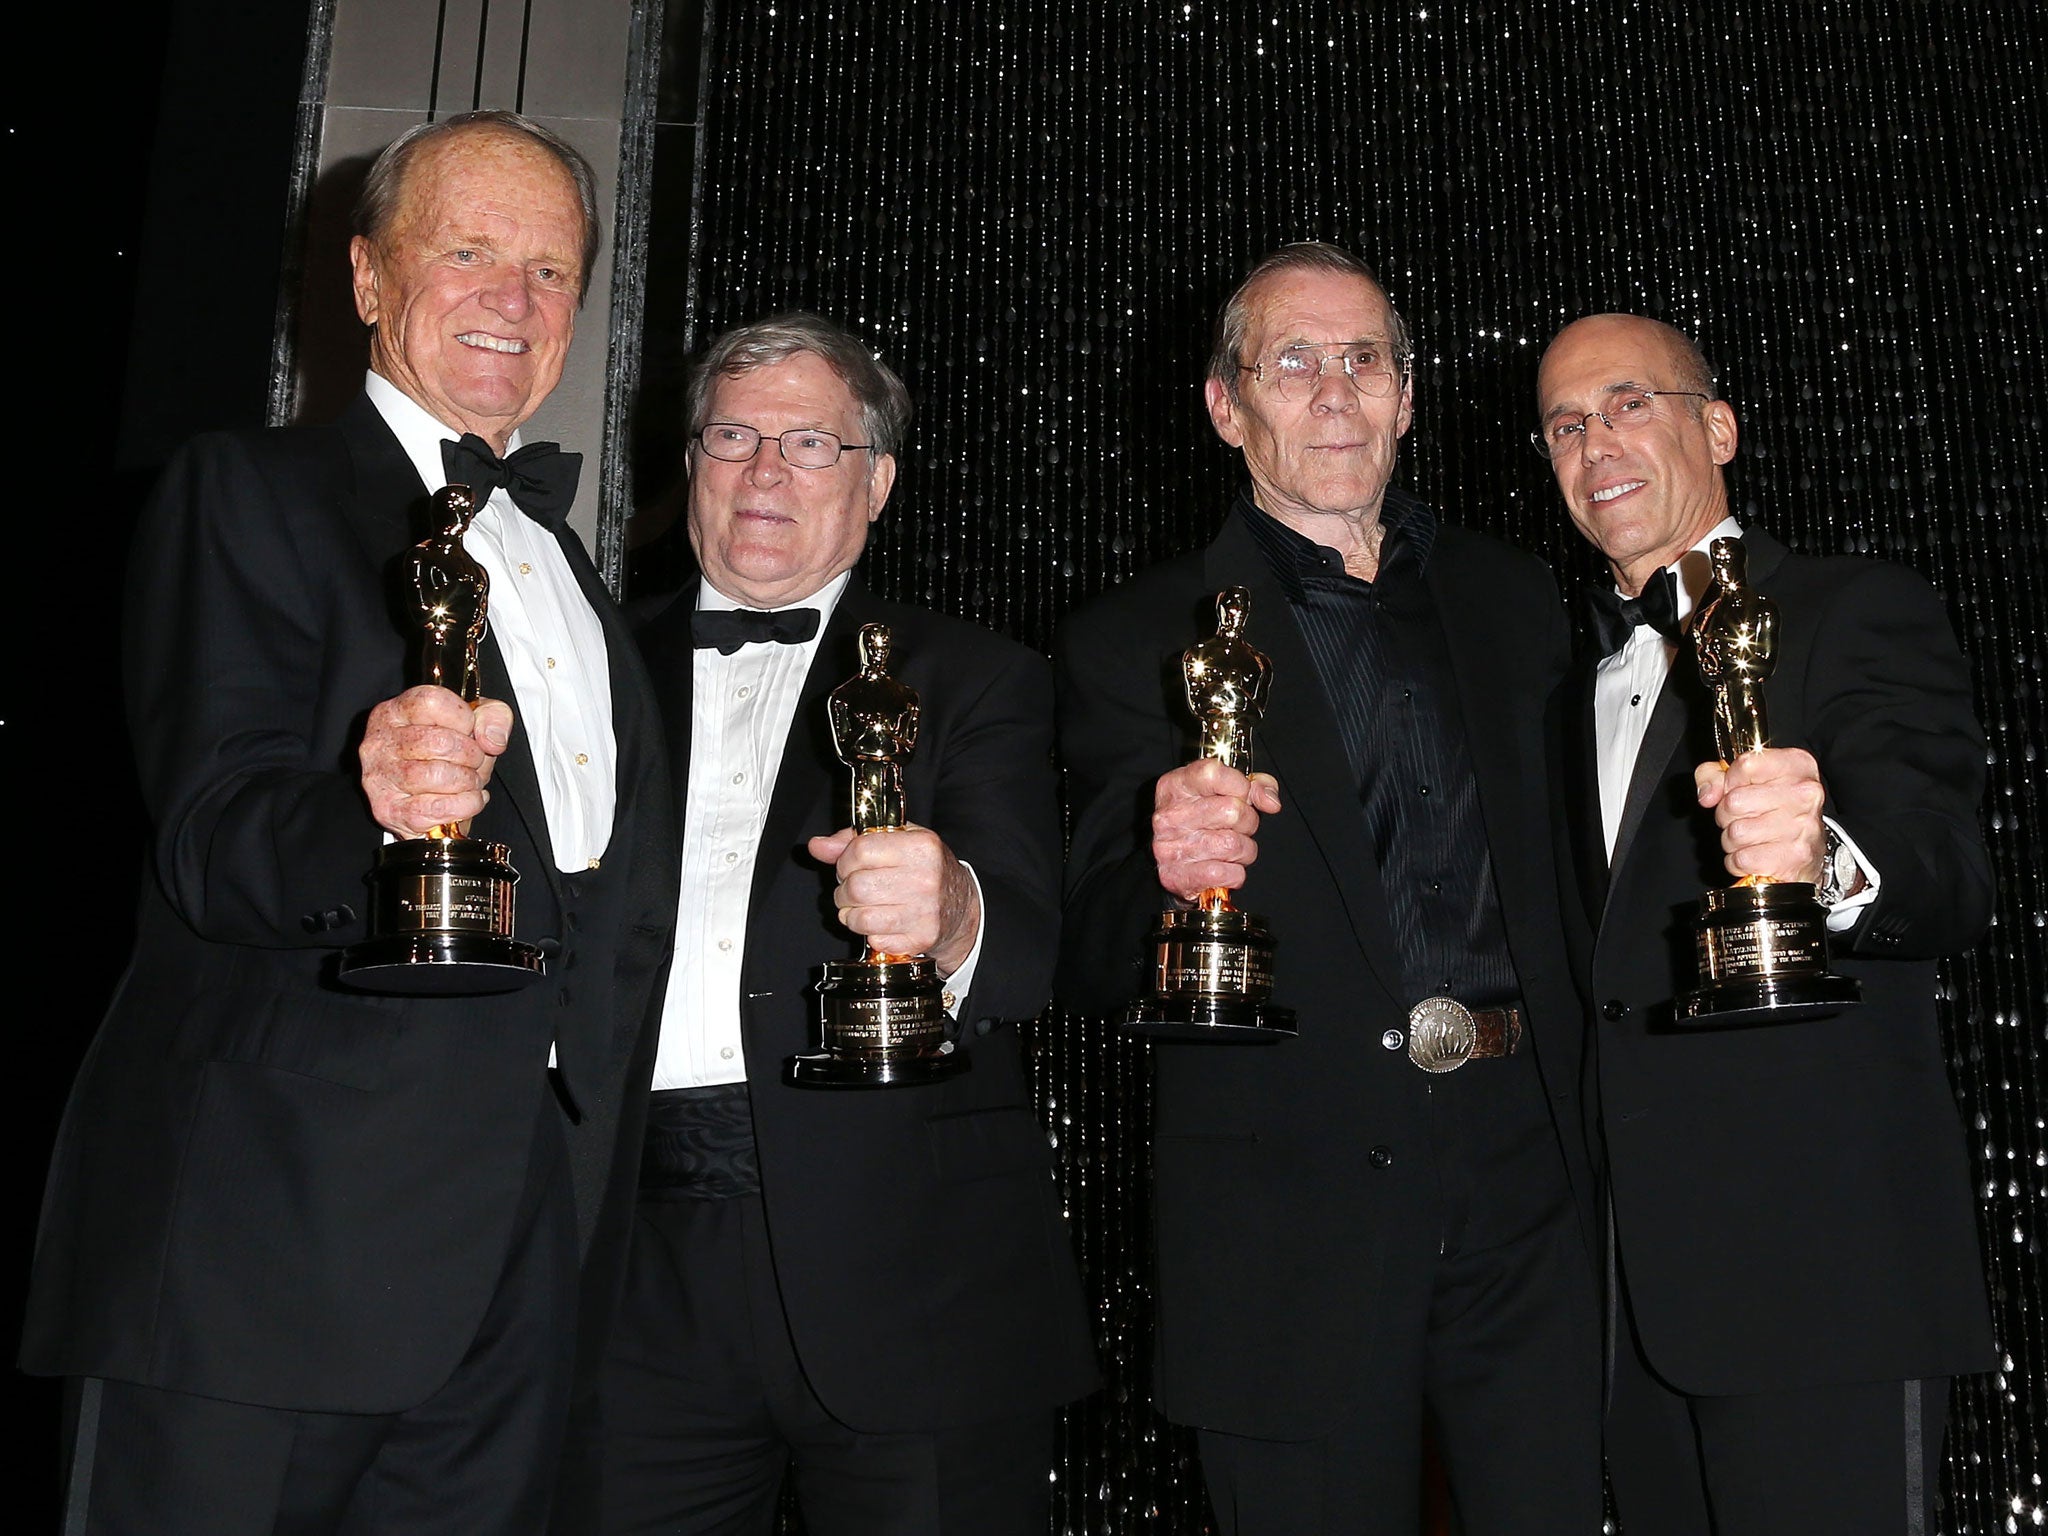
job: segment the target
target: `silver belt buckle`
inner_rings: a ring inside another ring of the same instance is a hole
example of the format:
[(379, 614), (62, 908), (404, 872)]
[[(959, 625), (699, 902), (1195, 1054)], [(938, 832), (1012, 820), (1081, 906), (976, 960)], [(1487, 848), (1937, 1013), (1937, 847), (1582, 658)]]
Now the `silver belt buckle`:
[(1470, 1059), (1477, 1045), (1477, 1031), (1473, 1015), (1464, 1005), (1449, 997), (1433, 996), (1416, 1003), (1409, 1012), (1408, 1055), (1412, 1062), (1427, 1073), (1443, 1073), (1456, 1070)]

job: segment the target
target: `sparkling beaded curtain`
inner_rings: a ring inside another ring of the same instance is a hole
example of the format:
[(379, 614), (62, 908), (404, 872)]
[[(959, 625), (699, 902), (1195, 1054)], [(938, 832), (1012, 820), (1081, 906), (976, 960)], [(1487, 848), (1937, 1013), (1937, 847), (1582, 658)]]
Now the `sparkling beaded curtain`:
[[(2043, 1342), (2044, 1094), (2043, 654), (2048, 644), (2042, 537), (2044, 117), (2024, 7), (1744, 2), (1708, 11), (1623, 0), (1595, 5), (1094, 3), (669, 2), (664, 16), (638, 485), (652, 525), (673, 509), (673, 405), (682, 355), (720, 328), (795, 304), (846, 319), (907, 377), (919, 405), (897, 495), (865, 563), (873, 585), (1045, 644), (1066, 608), (1148, 563), (1207, 540), (1238, 476), (1199, 408), (1207, 319), (1248, 261), (1288, 238), (1332, 238), (1373, 261), (1418, 336), (1417, 417), (1399, 476), (1449, 515), (1545, 554), (1573, 593), (1591, 569), (1524, 437), (1539, 346), (1570, 317), (1618, 307), (1666, 317), (1701, 339), (1745, 428), (1733, 484), (1741, 511), (1805, 551), (1873, 553), (1914, 565), (1939, 586), (1973, 660), (1992, 754), (1986, 816), (2001, 892), (1995, 928), (1977, 951), (1944, 967), (1943, 1027), (1974, 1162), (2003, 1371), (1959, 1384), (1943, 1479), (1946, 1532), (2039, 1530), (2048, 1349)], [(1053, 1011), (1033, 1035), (1038, 1086), (1059, 1155), (1111, 1385), (1067, 1417), (1057, 1478), (1056, 1527), (1063, 1532), (1199, 1532), (1207, 1517), (1189, 1440), (1151, 1415), (1147, 1375), (1147, 1058), (1093, 1021)], [(660, 542), (637, 565), (661, 585)]]

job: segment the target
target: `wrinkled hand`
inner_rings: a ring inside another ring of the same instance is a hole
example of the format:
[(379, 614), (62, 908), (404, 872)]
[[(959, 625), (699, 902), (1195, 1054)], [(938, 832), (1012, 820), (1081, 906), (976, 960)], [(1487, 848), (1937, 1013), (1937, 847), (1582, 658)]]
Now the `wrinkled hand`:
[(930, 955), (942, 977), (954, 975), (972, 952), (982, 915), (974, 882), (941, 838), (932, 830), (908, 824), (902, 828), (857, 834), (848, 826), (828, 836), (810, 838), (807, 848), (812, 857), (834, 866), (838, 881), (833, 896), (841, 923), (875, 949), (893, 955)]
[(473, 707), (447, 688), (422, 685), (379, 704), (370, 712), (359, 752), (362, 788), (377, 824), (403, 838), (419, 837), (437, 825), (467, 823), (489, 802), (487, 786), (497, 757), (508, 745), (514, 716), (507, 703), (482, 699)]
[(1276, 780), (1263, 772), (1247, 776), (1217, 760), (1204, 758), (1162, 775), (1155, 788), (1152, 851), (1162, 887), (1181, 900), (1192, 901), (1205, 889), (1240, 887), (1258, 853), (1255, 837), (1261, 814), (1275, 814), (1281, 809)]
[(1763, 876), (1776, 880), (1818, 883), (1823, 875), (1826, 836), (1821, 814), (1826, 796), (1815, 759), (1802, 748), (1767, 748), (1742, 755), (1731, 767), (1712, 761), (1695, 767), (1695, 783), (1700, 805), (1714, 811), (1728, 872), (1738, 877)]

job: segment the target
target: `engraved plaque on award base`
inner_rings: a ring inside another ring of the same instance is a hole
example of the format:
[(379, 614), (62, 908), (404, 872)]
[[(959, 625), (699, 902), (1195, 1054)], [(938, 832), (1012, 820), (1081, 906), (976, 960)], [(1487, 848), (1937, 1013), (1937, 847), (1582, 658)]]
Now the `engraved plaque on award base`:
[[(459, 826), (443, 825), (423, 836), (390, 843), (381, 849), (369, 879), (372, 891), (368, 938), (342, 951), (337, 979), (356, 989), (405, 995), (479, 995), (514, 990), (542, 978), (546, 966), (538, 947), (514, 938), (514, 887), (518, 879), (506, 845), (467, 837)], [(462, 540), (478, 505), (468, 486), (450, 484), (434, 496), (444, 525), (402, 560), (402, 598), (421, 618), (418, 682), (446, 687), (473, 705), (482, 694), (476, 650), (485, 628), (489, 576), (463, 549)]]
[(394, 842), (383, 849), (372, 872), (371, 937), (344, 950), (339, 975), (350, 987), (411, 995), (482, 994), (516, 989), (540, 978), (546, 969), (538, 948), (512, 937), (513, 888), (519, 877), (510, 864), (506, 845), (462, 837), (427, 837)]
[[(1257, 1043), (1295, 1036), (1294, 1012), (1271, 1003), (1274, 940), (1263, 918), (1235, 909), (1226, 889), (1201, 891), (1193, 910), (1162, 912), (1149, 937), (1155, 952), (1152, 990), (1128, 1006), (1121, 1023), (1128, 1032), (1156, 1038)], [(1271, 682), (1271, 662), (1242, 637), (1249, 611), (1249, 592), (1232, 586), (1216, 596), (1217, 632), (1182, 654), (1182, 672), (1187, 703), (1201, 731), (1198, 758), (1214, 758), (1249, 775), (1252, 770), (1252, 726), (1263, 713)]]
[(929, 956), (901, 957), (878, 956), (827, 962), (817, 987), (822, 1051), (791, 1059), (791, 1082), (809, 1086), (893, 1086), (938, 1081), (967, 1069), (970, 1060), (947, 1039), (941, 984)]
[[(1794, 1021), (1838, 1011), (1861, 1002), (1859, 982), (1829, 973), (1826, 913), (1811, 883), (1754, 877), (1702, 895), (1695, 923), (1698, 988), (1675, 999), (1673, 1017), (1676, 1024), (1715, 1027)], [(1768, 745), (1763, 684), (1774, 668), (1778, 623), (1777, 605), (1746, 583), (1746, 556), (1739, 539), (1718, 538), (1709, 546), (1714, 582), (1702, 602), (1691, 638), (1702, 681), (1712, 690), (1715, 746), (1723, 764)]]
[(1720, 1026), (1791, 1021), (1832, 1013), (1860, 1002), (1860, 983), (1828, 972), (1826, 914), (1809, 882), (1773, 882), (1733, 886), (1703, 894), (1696, 923), (1696, 953), (1700, 987), (1677, 998), (1674, 1016), (1677, 1023)]
[(1268, 1041), (1296, 1035), (1293, 1011), (1270, 1002), (1274, 941), (1261, 917), (1225, 905), (1162, 913), (1150, 936), (1155, 948), (1155, 972), (1152, 991), (1129, 1005), (1122, 1023), (1127, 1031), (1156, 1038), (1223, 1041)]
[[(827, 961), (816, 987), (821, 1050), (789, 1059), (788, 1074), (792, 1084), (813, 1087), (892, 1087), (934, 1082), (968, 1070), (972, 1061), (948, 1037), (942, 986), (933, 960), (929, 956), (886, 954), (868, 946), (859, 959)], [(858, 836), (886, 836), (907, 824), (902, 768), (915, 746), (920, 708), (917, 693), (888, 675), (891, 639), (887, 625), (867, 624), (859, 635), (860, 672), (832, 692), (828, 706), (836, 750), (853, 775), (852, 826)]]

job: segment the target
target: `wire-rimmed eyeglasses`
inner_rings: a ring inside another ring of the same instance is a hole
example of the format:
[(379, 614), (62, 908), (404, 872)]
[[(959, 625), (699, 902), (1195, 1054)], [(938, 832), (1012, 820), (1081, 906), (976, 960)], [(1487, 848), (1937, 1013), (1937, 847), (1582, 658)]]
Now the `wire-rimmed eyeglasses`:
[(1547, 460), (1574, 450), (1583, 442), (1589, 421), (1597, 419), (1610, 431), (1620, 433), (1633, 431), (1658, 418), (1657, 399), (1665, 397), (1711, 400), (1712, 396), (1702, 392), (1630, 388), (1617, 391), (1609, 397), (1606, 409), (1559, 416), (1539, 430), (1530, 433), (1530, 441), (1537, 452)]
[(1239, 364), (1239, 369), (1250, 373), (1284, 400), (1299, 400), (1311, 394), (1332, 362), (1340, 362), (1345, 374), (1361, 393), (1378, 398), (1392, 393), (1400, 376), (1406, 373), (1409, 357), (1391, 350), (1386, 344), (1375, 339), (1325, 346), (1302, 344), (1281, 348), (1275, 355), (1256, 364)]
[(698, 444), (708, 456), (728, 462), (744, 462), (753, 459), (765, 442), (774, 441), (786, 465), (808, 469), (826, 469), (835, 465), (844, 451), (872, 448), (872, 444), (843, 442), (836, 434), (818, 429), (792, 429), (779, 434), (766, 434), (751, 425), (728, 422), (707, 423), (697, 434)]

